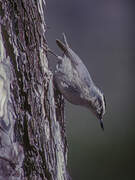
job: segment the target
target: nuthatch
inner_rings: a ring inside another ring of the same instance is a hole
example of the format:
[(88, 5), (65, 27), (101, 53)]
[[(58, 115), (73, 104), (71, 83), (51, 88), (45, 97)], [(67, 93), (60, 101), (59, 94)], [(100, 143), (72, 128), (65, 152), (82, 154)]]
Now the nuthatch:
[(71, 103), (76, 105), (80, 105), (86, 107), (92, 111), (99, 120), (102, 129), (104, 129), (103, 123), (102, 119), (106, 109), (106, 105), (105, 98), (103, 94), (95, 85), (86, 67), (83, 63), (81, 59), (79, 57), (69, 46), (67, 42), (65, 34), (63, 32), (64, 41), (65, 45), (59, 40), (57, 38), (56, 42), (57, 44), (63, 52), (64, 53), (63, 57), (59, 56), (56, 55), (59, 60), (54, 74), (54, 79), (58, 87), (58, 88), (64, 97)]

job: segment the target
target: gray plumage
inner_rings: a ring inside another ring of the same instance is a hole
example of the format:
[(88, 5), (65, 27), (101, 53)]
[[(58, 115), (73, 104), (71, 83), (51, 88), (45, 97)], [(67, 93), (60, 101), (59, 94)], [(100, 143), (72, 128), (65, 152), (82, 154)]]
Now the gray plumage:
[(100, 122), (102, 129), (104, 128), (102, 119), (105, 112), (105, 99), (103, 94), (95, 85), (86, 67), (83, 63), (81, 59), (79, 57), (69, 46), (67, 42), (65, 34), (63, 34), (64, 40), (64, 45), (60, 40), (56, 40), (57, 45), (58, 45), (63, 52), (64, 53), (63, 57), (59, 56), (56, 56), (59, 60), (57, 65), (56, 68), (54, 76), (55, 81), (60, 91), (67, 100), (73, 104), (78, 105), (84, 106), (91, 110), (96, 116), (100, 121)]

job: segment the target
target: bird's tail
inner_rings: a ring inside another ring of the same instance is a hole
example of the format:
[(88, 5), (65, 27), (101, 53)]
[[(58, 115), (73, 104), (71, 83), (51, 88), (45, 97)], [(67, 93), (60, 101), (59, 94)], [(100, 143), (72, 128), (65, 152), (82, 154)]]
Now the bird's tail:
[[(61, 34), (63, 35), (64, 43), (57, 39), (56, 39), (56, 42), (58, 46), (60, 47), (61, 50), (65, 53), (65, 55), (69, 47), (69, 45), (68, 45), (66, 37), (64, 33)], [(64, 44), (65, 43), (65, 44)]]
[(64, 43), (59, 40), (57, 38), (56, 41), (57, 44), (64, 53), (68, 50), (67, 49), (65, 45), (63, 44)]

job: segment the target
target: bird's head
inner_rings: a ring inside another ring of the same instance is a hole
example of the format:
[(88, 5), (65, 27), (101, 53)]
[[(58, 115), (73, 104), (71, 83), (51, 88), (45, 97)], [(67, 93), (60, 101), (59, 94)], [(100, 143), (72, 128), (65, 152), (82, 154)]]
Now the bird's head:
[(90, 101), (90, 108), (95, 115), (99, 121), (102, 129), (104, 130), (103, 119), (103, 115), (105, 114), (106, 110), (106, 103), (104, 94), (97, 88), (94, 88), (94, 90), (92, 94), (92, 97)]

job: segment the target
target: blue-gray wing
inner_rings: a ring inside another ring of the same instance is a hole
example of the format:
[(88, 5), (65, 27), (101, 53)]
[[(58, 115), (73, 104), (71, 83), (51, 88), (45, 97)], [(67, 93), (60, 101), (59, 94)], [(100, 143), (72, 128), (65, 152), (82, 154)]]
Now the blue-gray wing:
[(71, 60), (71, 61), (74, 66), (74, 67), (80, 76), (80, 77), (82, 80), (83, 81), (90, 87), (91, 86), (93, 82), (91, 77), (86, 67), (83, 62), (80, 58), (73, 50), (69, 48), (68, 51), (68, 55)]
[(65, 44), (59, 40), (57, 38), (56, 42), (57, 44), (64, 53), (64, 57), (65, 56), (69, 57), (66, 59), (69, 59), (71, 62), (74, 68), (78, 73), (78, 74), (84, 83), (85, 85), (85, 82), (88, 87), (90, 87), (91, 86), (93, 82), (88, 71), (86, 67), (78, 55), (70, 48), (69, 47), (65, 34), (63, 34)]

